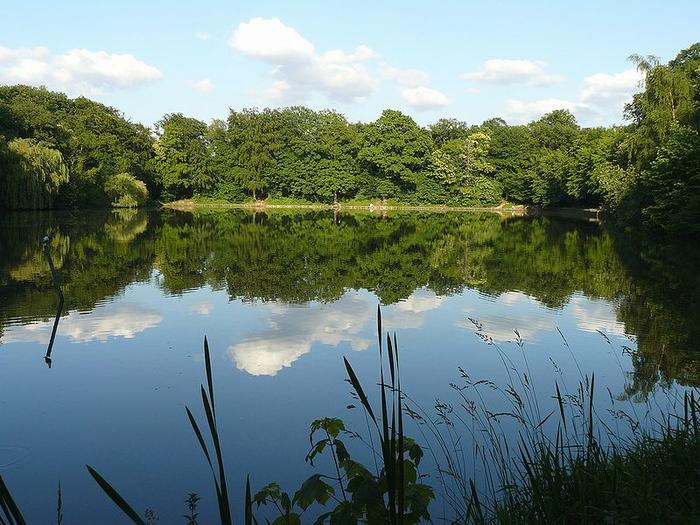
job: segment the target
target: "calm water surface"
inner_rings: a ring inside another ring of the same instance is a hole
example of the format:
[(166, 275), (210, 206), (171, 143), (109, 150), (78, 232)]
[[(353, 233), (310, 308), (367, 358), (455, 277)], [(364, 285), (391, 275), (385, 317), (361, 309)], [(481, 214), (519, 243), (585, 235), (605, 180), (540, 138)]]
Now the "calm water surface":
[[(397, 332), (402, 354), (403, 381), (412, 398), (430, 410), (436, 398), (449, 399), (459, 365), (475, 378), (502, 378), (504, 368), (494, 349), (475, 335), (474, 318), (505, 352), (513, 352), (514, 329), (522, 336), (533, 382), (547, 403), (555, 380), (573, 382), (593, 371), (602, 391), (633, 404), (698, 384), (699, 287), (694, 246), (679, 252), (615, 233), (596, 223), (549, 218), (504, 218), (494, 214), (407, 214), (257, 213), (229, 210), (204, 212), (161, 212), (11, 213), (0, 217), (0, 470), (33, 524), (54, 522), (56, 485), (61, 482), (66, 520), (75, 523), (122, 523), (121, 517), (85, 471), (85, 464), (93, 465), (139, 509), (155, 508), (162, 523), (180, 522), (186, 493), (199, 492), (203, 522), (212, 521), (215, 504), (208, 470), (185, 416), (185, 404), (200, 415), (199, 383), (203, 381), (202, 340), (207, 334), (212, 349), (219, 420), (235, 506), (240, 507), (245, 475), (250, 472), (254, 488), (275, 479), (290, 490), (315, 471), (304, 462), (311, 419), (336, 415), (361, 432), (365, 418), (345, 406), (352, 402), (341, 359), (346, 355), (369, 385), (377, 376), (375, 305), (382, 303), (385, 327)], [(66, 297), (49, 368), (43, 360), (58, 304), (40, 241), (47, 234)]]

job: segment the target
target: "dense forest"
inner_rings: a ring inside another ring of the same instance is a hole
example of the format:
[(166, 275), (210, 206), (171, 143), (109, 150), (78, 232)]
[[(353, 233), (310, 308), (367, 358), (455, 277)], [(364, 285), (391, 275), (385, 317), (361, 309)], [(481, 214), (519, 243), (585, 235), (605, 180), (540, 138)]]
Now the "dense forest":
[(608, 128), (580, 128), (571, 112), (558, 109), (527, 125), (512, 126), (497, 117), (475, 126), (447, 118), (425, 128), (400, 111), (387, 110), (373, 123), (352, 123), (333, 110), (315, 111), (305, 107), (231, 110), (226, 120), (214, 120), (208, 124), (178, 113), (165, 115), (152, 130), (125, 120), (117, 110), (84, 98), (70, 99), (62, 94), (25, 86), (0, 86), (0, 207), (11, 209), (41, 209), (55, 207), (135, 207), (152, 200), (166, 201), (196, 197), (214, 198), (234, 202), (271, 197), (307, 202), (367, 201), (381, 199), (399, 203), (465, 206), (496, 206), (504, 201), (539, 206), (601, 206), (629, 224), (641, 224), (675, 233), (700, 233), (700, 43), (695, 44), (664, 65), (654, 57), (630, 57), (645, 74), (644, 86), (625, 109), (628, 125)]

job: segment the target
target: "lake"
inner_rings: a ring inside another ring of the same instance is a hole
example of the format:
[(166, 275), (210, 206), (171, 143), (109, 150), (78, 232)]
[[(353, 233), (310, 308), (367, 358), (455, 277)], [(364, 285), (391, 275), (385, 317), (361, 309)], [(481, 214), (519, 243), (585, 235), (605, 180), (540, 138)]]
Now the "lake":
[[(67, 523), (124, 523), (123, 519), (85, 470), (86, 463), (95, 467), (139, 510), (155, 508), (161, 523), (181, 522), (186, 494), (200, 493), (202, 523), (211, 522), (216, 511), (210, 473), (185, 415), (186, 404), (203, 421), (199, 385), (205, 381), (202, 344), (205, 334), (211, 346), (220, 427), (234, 506), (240, 508), (247, 473), (256, 489), (273, 480), (291, 491), (316, 470), (303, 461), (309, 446), (308, 426), (315, 417), (338, 416), (357, 432), (367, 432), (365, 419), (351, 396), (342, 358), (346, 356), (367, 386), (377, 382), (376, 308), (381, 303), (384, 327), (398, 334), (404, 389), (429, 412), (436, 399), (452, 399), (461, 366), (472, 378), (499, 379), (505, 375), (499, 351), (519, 355), (514, 329), (520, 334), (531, 380), (544, 404), (550, 403), (555, 381), (573, 384), (592, 372), (602, 394), (635, 408), (672, 396), (699, 383), (700, 289), (697, 246), (668, 247), (593, 222), (550, 217), (507, 217), (492, 213), (334, 213), (330, 211), (272, 210), (264, 213), (242, 210), (160, 211), (128, 210), (66, 213), (5, 213), (0, 218), (0, 469), (30, 523), (54, 523), (57, 485), (60, 481)], [(58, 303), (41, 242), (45, 235), (66, 296), (49, 364), (44, 360)]]

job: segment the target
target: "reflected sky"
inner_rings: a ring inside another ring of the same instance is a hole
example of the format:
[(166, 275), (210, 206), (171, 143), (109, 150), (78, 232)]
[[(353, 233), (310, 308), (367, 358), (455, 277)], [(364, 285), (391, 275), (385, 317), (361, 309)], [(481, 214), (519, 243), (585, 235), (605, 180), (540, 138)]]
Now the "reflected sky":
[(265, 329), (261, 332), (250, 335), (228, 349), (228, 353), (237, 368), (253, 375), (263, 375), (274, 376), (285, 367), (290, 367), (297, 359), (311, 351), (314, 344), (336, 347), (342, 342), (347, 342), (354, 351), (366, 350), (370, 344), (370, 340), (359, 335), (364, 332), (368, 322), (372, 317), (373, 307), (366, 298), (347, 292), (343, 297), (331, 304), (287, 305), (279, 302), (266, 304), (261, 307), (267, 310)]
[[(384, 328), (397, 333), (402, 359), (402, 378), (413, 399), (427, 407), (452, 393), (449, 386), (463, 366), (473, 378), (496, 379), (503, 376), (503, 365), (494, 349), (476, 336), (471, 317), (513, 359), (521, 355), (513, 342), (516, 329), (525, 342), (524, 355), (545, 400), (553, 380), (577, 382), (581, 371), (596, 372), (596, 382), (615, 396), (641, 400), (661, 389), (694, 382), (692, 345), (675, 334), (692, 333), (694, 304), (681, 290), (672, 296), (616, 251), (614, 237), (600, 226), (550, 220), (506, 220), (495, 216), (399, 215), (395, 217), (311, 215), (137, 213), (122, 217), (12, 215), (0, 219), (0, 359), (0, 468), (21, 500), (38, 495), (51, 503), (60, 478), (71, 523), (90, 522), (113, 509), (84, 472), (85, 463), (94, 464), (142, 508), (157, 508), (163, 524), (180, 520), (179, 503), (189, 491), (211, 496), (210, 476), (184, 415), (183, 405), (199, 407), (199, 384), (203, 381), (202, 341), (205, 334), (210, 342), (224, 442), (237, 490), (245, 473), (251, 473), (256, 486), (273, 479), (290, 488), (313, 472), (304, 461), (311, 419), (328, 416), (342, 417), (358, 431), (366, 424), (360, 413), (344, 409), (351, 402), (341, 357), (347, 357), (363, 380), (372, 385), (377, 372), (376, 307), (381, 303)], [(54, 237), (67, 304), (59, 325), (51, 370), (43, 362), (57, 301), (37, 242), (48, 230)], [(29, 508), (29, 522), (51, 522), (55, 511), (53, 503)], [(202, 522), (217, 519), (203, 505)]]
[[(60, 320), (60, 335), (75, 343), (83, 343), (93, 341), (107, 342), (111, 338), (133, 338), (145, 330), (156, 327), (162, 320), (162, 316), (157, 310), (135, 303), (128, 303), (121, 302), (98, 305), (92, 312), (69, 311)], [(28, 322), (20, 325), (12, 325), (8, 328), (3, 337), (3, 344), (36, 342), (42, 344), (48, 344), (54, 320)]]

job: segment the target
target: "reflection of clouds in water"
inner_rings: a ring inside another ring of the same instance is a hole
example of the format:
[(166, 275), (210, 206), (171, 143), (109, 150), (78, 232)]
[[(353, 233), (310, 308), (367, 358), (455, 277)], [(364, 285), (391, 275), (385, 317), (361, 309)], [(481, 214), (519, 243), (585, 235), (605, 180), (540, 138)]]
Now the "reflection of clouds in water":
[(336, 347), (342, 341), (348, 341), (353, 349), (359, 351), (368, 349), (370, 341), (358, 335), (373, 315), (374, 311), (368, 301), (348, 293), (334, 303), (294, 306), (281, 303), (272, 303), (269, 307), (271, 316), (263, 333), (246, 339), (228, 349), (228, 353), (238, 368), (254, 375), (274, 375), (284, 367), (288, 367), (301, 356), (309, 352), (315, 342)]
[(469, 321), (468, 316), (478, 320), (483, 326), (483, 331), (495, 341), (503, 342), (515, 339), (514, 329), (518, 331), (523, 339), (531, 341), (537, 340), (539, 333), (551, 331), (557, 326), (551, 311), (544, 310), (540, 302), (524, 293), (511, 291), (502, 294), (495, 300), (486, 300), (477, 307), (464, 308), (464, 318), (455, 322), (456, 326), (463, 328), (474, 329), (474, 325)]
[[(292, 306), (282, 303), (273, 303), (268, 306), (271, 316), (267, 321), (267, 328), (263, 333), (246, 339), (228, 349), (228, 353), (238, 368), (254, 375), (274, 375), (284, 367), (289, 367), (300, 357), (310, 351), (315, 342), (335, 347), (343, 341), (349, 342), (354, 351), (366, 350), (375, 337), (374, 325), (376, 312), (375, 300), (348, 292), (338, 301), (328, 304), (317, 304), (301, 306)], [(415, 292), (404, 301), (383, 309), (384, 327), (389, 330), (420, 327), (423, 323), (423, 314), (440, 306), (445, 298), (437, 296), (431, 291), (423, 289)], [(366, 328), (371, 329), (372, 341), (359, 335)]]
[[(552, 311), (544, 308), (538, 300), (520, 292), (505, 292), (493, 300), (488, 300), (476, 307), (471, 307), (464, 310), (465, 318), (456, 322), (456, 326), (473, 328), (472, 324), (466, 317), (472, 317), (482, 323), (484, 332), (489, 335), (496, 341), (509, 341), (515, 339), (514, 329), (517, 329), (524, 340), (536, 341), (541, 332), (555, 330), (557, 323)], [(591, 332), (601, 331), (607, 334), (625, 335), (624, 325), (617, 321), (614, 306), (604, 300), (590, 299), (582, 295), (573, 295), (563, 312), (572, 316), (579, 330)]]
[[(57, 335), (70, 338), (73, 342), (105, 341), (110, 337), (132, 338), (137, 334), (160, 323), (162, 319), (161, 314), (155, 310), (134, 304), (121, 303), (96, 307), (90, 314), (85, 314), (74, 311), (61, 318), (58, 329)], [(7, 329), (3, 342), (8, 343), (27, 342), (48, 343), (54, 320), (33, 322), (28, 324), (11, 326)]]
[(617, 321), (616, 317), (616, 313), (612, 305), (602, 300), (588, 299), (582, 296), (577, 295), (570, 300), (570, 306), (578, 328), (585, 331), (594, 332), (599, 330), (607, 334), (612, 334), (621, 336), (625, 335), (625, 325)]
[(411, 296), (390, 307), (384, 309), (383, 316), (383, 323), (386, 329), (392, 331), (400, 329), (415, 329), (423, 327), (424, 317), (424, 313), (438, 308), (444, 302), (444, 297), (438, 296), (431, 290), (423, 288), (413, 292)]
[(215, 306), (209, 302), (204, 302), (194, 304), (189, 306), (189, 311), (199, 314), (203, 316), (208, 316)]

